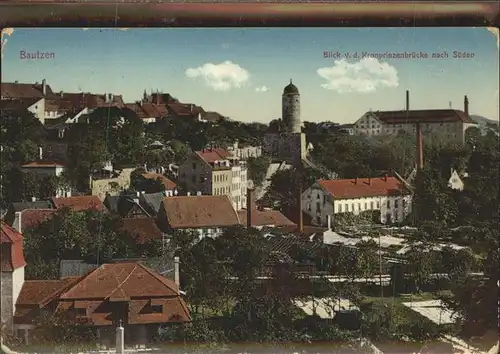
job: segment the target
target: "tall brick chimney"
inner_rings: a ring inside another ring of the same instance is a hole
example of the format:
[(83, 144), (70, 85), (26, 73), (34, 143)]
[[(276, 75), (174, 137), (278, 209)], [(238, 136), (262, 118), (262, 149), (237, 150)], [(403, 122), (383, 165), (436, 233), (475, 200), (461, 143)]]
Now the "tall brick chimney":
[(469, 115), (469, 101), (467, 95), (465, 95), (464, 98), (464, 111), (467, 116)]
[(409, 111), (410, 107), (409, 109), (410, 99), (409, 94), (409, 90), (406, 90), (406, 105), (405, 107), (406, 111)]
[(417, 168), (421, 170), (422, 168), (423, 170), (423, 148), (422, 131), (421, 126), (419, 122), (416, 123), (417, 144)]
[(253, 213), (255, 209), (255, 202), (254, 200), (255, 196), (254, 192), (254, 188), (247, 188), (247, 198), (246, 203), (247, 203), (246, 207), (247, 219), (247, 227), (251, 229), (252, 225)]

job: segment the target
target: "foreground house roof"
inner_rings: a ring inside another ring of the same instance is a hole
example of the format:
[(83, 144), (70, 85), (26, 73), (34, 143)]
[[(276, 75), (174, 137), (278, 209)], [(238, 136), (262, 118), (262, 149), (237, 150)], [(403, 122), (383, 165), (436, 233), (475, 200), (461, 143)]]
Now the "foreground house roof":
[(97, 196), (87, 195), (89, 196), (60, 197), (60, 198), (53, 197), (52, 201), (56, 209), (68, 207), (73, 211), (95, 210), (100, 211), (108, 211), (104, 205)]
[(13, 228), (5, 223), (6, 222), (0, 221), (0, 242), (1, 250), (0, 267), (2, 272), (6, 271), (8, 272), (13, 271), (26, 265), (23, 252), (23, 238), (21, 234)]
[(240, 221), (236, 212), (228, 196), (219, 196), (206, 195), (202, 196), (187, 196), (167, 197), (163, 199), (163, 208), (170, 227), (175, 228), (205, 228), (228, 227), (240, 225)]
[[(252, 226), (295, 226), (296, 224), (290, 220), (279, 211), (275, 210), (260, 210), (256, 209), (251, 211), (252, 215)], [(242, 225), (247, 225), (247, 209), (242, 210), (238, 211), (238, 216)]]
[(409, 192), (403, 183), (395, 177), (382, 177), (380, 178), (365, 178), (349, 179), (327, 180), (320, 180), (318, 183), (321, 187), (335, 199), (351, 199), (371, 197), (394, 196), (409, 194)]
[(408, 111), (404, 110), (398, 111), (381, 111), (371, 112), (378, 120), (386, 124), (404, 124), (420, 122), (425, 123), (447, 123), (452, 122), (475, 123), (464, 111), (449, 109), (439, 109), (437, 110), (412, 110)]

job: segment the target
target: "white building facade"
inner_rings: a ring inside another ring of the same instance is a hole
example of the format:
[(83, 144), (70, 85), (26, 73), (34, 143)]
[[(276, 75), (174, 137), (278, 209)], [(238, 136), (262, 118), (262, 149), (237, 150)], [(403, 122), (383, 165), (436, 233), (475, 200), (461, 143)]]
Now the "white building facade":
[(339, 214), (351, 213), (357, 215), (363, 212), (375, 211), (380, 214), (380, 223), (385, 224), (400, 223), (405, 221), (411, 211), (411, 203), (412, 199), (411, 192), (406, 189), (401, 181), (394, 177), (385, 177), (381, 178), (370, 178), (345, 180), (325, 180), (319, 181), (302, 193), (303, 210), (311, 217), (314, 225), (328, 227), (330, 221), (335, 222), (335, 216)]
[(247, 167), (246, 162), (243, 161), (233, 160), (231, 167), (232, 182), (231, 185), (231, 199), (233, 206), (236, 210), (240, 210), (246, 207), (246, 200), (248, 183), (247, 178)]

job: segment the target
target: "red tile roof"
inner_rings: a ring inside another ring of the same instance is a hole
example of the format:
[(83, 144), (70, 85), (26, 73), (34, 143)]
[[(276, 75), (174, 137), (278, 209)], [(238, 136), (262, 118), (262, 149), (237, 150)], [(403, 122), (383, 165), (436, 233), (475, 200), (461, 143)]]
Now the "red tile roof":
[(51, 199), (56, 209), (60, 209), (65, 207), (69, 207), (73, 211), (79, 211), (90, 210), (94, 209), (100, 211), (107, 211), (105, 206), (97, 196), (88, 195), (86, 196), (63, 197), (59, 198), (53, 197)]
[(156, 273), (139, 263), (135, 262), (125, 262), (121, 263), (104, 264), (89, 273), (80, 279), (80, 281), (59, 297), (65, 300), (90, 300), (94, 299), (105, 300), (105, 299), (116, 300), (122, 299), (129, 300), (133, 298), (150, 297), (175, 297), (180, 295), (178, 285), (172, 281)]
[(36, 227), (40, 224), (52, 218), (58, 211), (54, 209), (26, 209), (21, 212), (21, 229), (23, 232)]
[(101, 107), (106, 107), (110, 106), (122, 108), (125, 107), (123, 100), (121, 95), (113, 95), (111, 103), (106, 103), (106, 94), (77, 93), (64, 93), (60, 98), (65, 101), (69, 101), (75, 109), (79, 109), (88, 108), (93, 109)]
[(126, 232), (133, 236), (139, 244), (143, 244), (151, 242), (153, 240), (162, 238), (162, 232), (158, 227), (154, 218), (125, 218), (121, 220), (123, 224), (121, 227), (121, 230)]
[(321, 180), (318, 182), (321, 187), (335, 199), (349, 199), (384, 196), (405, 194), (409, 193), (402, 182), (394, 177), (384, 177), (380, 178), (366, 178), (350, 179), (328, 180)]
[(144, 102), (146, 103), (131, 103), (124, 105), (129, 109), (135, 112), (139, 118), (143, 119), (152, 118), (161, 118), (168, 115), (168, 113), (164, 106), (153, 104), (155, 103)]
[(173, 103), (168, 103), (167, 106), (169, 111), (172, 115), (180, 117), (181, 116), (191, 117), (195, 117), (199, 114), (203, 114), (205, 112), (203, 108), (199, 106), (193, 105), (195, 104)]
[(379, 120), (386, 124), (405, 124), (418, 122), (425, 123), (447, 123), (452, 122), (475, 123), (464, 111), (449, 109), (442, 109), (440, 110), (412, 110), (408, 111), (404, 110), (400, 111), (382, 111), (372, 112), (373, 115)]
[(23, 239), (22, 235), (13, 228), (2, 221), (0, 221), (1, 224), (0, 229), (0, 242), (1, 246), (0, 265), (1, 271), (7, 271), (9, 272), (22, 267), (26, 265), (23, 252)]
[(157, 104), (162, 105), (170, 104), (175, 103), (179, 103), (179, 101), (167, 93), (152, 93), (147, 99), (148, 102)]
[(50, 100), (46, 100), (45, 105), (45, 111), (49, 112), (52, 111), (65, 112), (74, 110), (75, 108), (71, 101), (60, 99), (52, 99)]
[[(44, 97), (41, 84), (25, 83), (1, 83), (1, 93), (2, 97), (7, 98), (40, 98)], [(46, 92), (47, 96), (53, 95), (50, 85), (46, 85)]]
[(232, 156), (232, 154), (226, 150), (222, 148), (211, 148), (207, 149), (204, 149), (200, 151), (195, 152), (201, 159), (210, 164), (212, 164), (216, 161), (225, 160)]
[(61, 164), (56, 162), (46, 161), (35, 161), (37, 162), (32, 162), (25, 164), (20, 167), (25, 168), (52, 168), (65, 167), (65, 166)]
[[(252, 226), (292, 226), (297, 225), (290, 220), (280, 212), (276, 210), (252, 210)], [(238, 216), (242, 225), (247, 225), (247, 209), (242, 210), (238, 211)]]
[(54, 299), (65, 290), (78, 282), (81, 277), (69, 277), (56, 280), (26, 280), (23, 285), (21, 291), (17, 300), (16, 305), (37, 305), (41, 307)]
[(165, 176), (161, 174), (157, 173), (144, 173), (142, 176), (147, 179), (152, 179), (157, 180), (155, 179), (160, 179), (165, 188), (165, 190), (172, 190), (176, 189), (176, 183), (172, 181)]
[(25, 110), (41, 100), (41, 98), (24, 98), (22, 99), (4, 99), (0, 101), (0, 108), (4, 111), (14, 111)]
[(168, 197), (163, 199), (162, 206), (165, 212), (166, 217), (170, 226), (175, 229), (190, 228), (206, 228), (227, 227), (241, 225), (238, 216), (228, 196), (218, 196), (206, 195), (204, 196), (186, 196)]

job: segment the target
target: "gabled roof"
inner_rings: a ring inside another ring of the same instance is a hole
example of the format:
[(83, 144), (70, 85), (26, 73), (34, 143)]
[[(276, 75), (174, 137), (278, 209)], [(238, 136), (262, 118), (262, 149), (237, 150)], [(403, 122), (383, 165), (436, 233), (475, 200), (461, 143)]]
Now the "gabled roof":
[[(44, 97), (42, 88), (42, 84), (24, 83), (16, 83), (1, 83), (1, 93), (2, 97), (7, 98), (40, 98)], [(50, 85), (46, 85), (46, 92), (47, 96), (54, 95)]]
[(205, 112), (203, 108), (199, 106), (193, 105), (195, 104), (174, 103), (171, 103), (167, 104), (168, 109), (173, 115), (178, 116), (194, 117)]
[(125, 106), (121, 95), (113, 95), (112, 99), (110, 103), (106, 103), (106, 94), (98, 94), (86, 93), (80, 92), (82, 93), (63, 93), (62, 100), (71, 102), (72, 106), (77, 109), (85, 108), (95, 109), (95, 108), (112, 106), (117, 107), (123, 108)]
[(153, 103), (146, 102), (142, 103), (131, 103), (124, 105), (129, 109), (135, 112), (139, 118), (143, 119), (152, 118), (160, 118), (166, 116), (168, 113), (164, 107)]
[(154, 213), (156, 215), (160, 209), (162, 205), (163, 199), (165, 196), (163, 192), (158, 192), (156, 193), (148, 193), (142, 194), (139, 198), (142, 203), (149, 211)]
[(0, 107), (2, 111), (18, 111), (27, 109), (33, 105), (41, 100), (41, 98), (33, 98), (29, 97), (31, 98), (15, 99), (10, 99), (6, 100), (6, 99), (0, 101)]
[(447, 123), (452, 122), (475, 123), (464, 111), (449, 109), (439, 109), (437, 110), (412, 110), (408, 111), (404, 110), (398, 111), (381, 111), (371, 112), (372, 115), (385, 124), (405, 124), (418, 122), (427, 123)]
[(54, 205), (56, 209), (60, 209), (65, 207), (69, 207), (73, 211), (95, 210), (102, 211), (108, 211), (104, 205), (97, 196), (88, 195), (84, 196), (65, 197), (57, 198), (55, 197), (51, 198)]
[(45, 111), (51, 112), (49, 111), (67, 112), (75, 110), (76, 107), (72, 104), (72, 102), (67, 100), (61, 99), (49, 99), (51, 100), (46, 100), (45, 105)]
[(226, 150), (222, 148), (207, 148), (209, 149), (205, 149), (198, 151), (196, 151), (196, 155), (197, 155), (204, 161), (209, 164), (213, 164), (216, 161), (225, 160), (233, 156), (232, 155), (232, 154)]
[(21, 291), (17, 300), (16, 305), (35, 305), (42, 307), (54, 299), (65, 290), (69, 287), (77, 283), (81, 277), (68, 277), (57, 280), (26, 280), (23, 285)]
[(131, 300), (132, 298), (151, 297), (175, 297), (180, 295), (178, 286), (172, 281), (156, 273), (139, 263), (135, 262), (124, 262), (120, 263), (104, 264), (89, 273), (80, 279), (79, 282), (62, 294), (60, 298), (66, 300), (77, 300), (96, 299), (103, 300), (107, 299), (112, 300)]
[(192, 228), (205, 228), (228, 227), (240, 225), (238, 215), (234, 208), (228, 196), (219, 196), (205, 195), (203, 196), (188, 196), (166, 197), (163, 200), (163, 207), (169, 224), (173, 229)]
[[(279, 211), (275, 210), (252, 210), (252, 226), (292, 226), (297, 225), (290, 220)], [(247, 225), (247, 209), (242, 210), (238, 211), (238, 216), (242, 225)]]
[(8, 258), (3, 252), (0, 258), (0, 267), (1, 271), (5, 271), (9, 272), (22, 267), (26, 265), (23, 252), (23, 239), (22, 235), (13, 228), (2, 221), (0, 221), (0, 243), (10, 245), (8, 246), (9, 252)]
[(13, 244), (18, 243), (23, 241), (23, 239), (22, 234), (21, 234), (16, 230), (3, 221), (0, 221), (1, 226), (0, 231), (0, 243)]
[(153, 240), (162, 238), (162, 232), (158, 227), (154, 218), (125, 218), (121, 220), (123, 224), (120, 229), (130, 234), (139, 244), (143, 244), (151, 242)]
[(379, 178), (365, 178), (349, 179), (327, 180), (320, 180), (318, 183), (324, 190), (334, 198), (339, 199), (349, 199), (384, 196), (393, 196), (409, 194), (409, 192), (401, 181), (394, 177), (383, 177)]
[(22, 211), (21, 216), (21, 228), (22, 232), (36, 227), (42, 223), (52, 218), (57, 213), (57, 209), (30, 209)]
[(161, 174), (157, 173), (146, 173), (142, 174), (142, 176), (147, 179), (151, 179), (155, 180), (160, 179), (161, 183), (165, 186), (165, 190), (174, 190), (176, 187), (176, 183), (172, 181), (165, 176)]
[(49, 209), (53, 208), (53, 203), (49, 200), (39, 200), (41, 201), (23, 202), (13, 202), (12, 205), (12, 209), (16, 212), (25, 210), (30, 209)]

